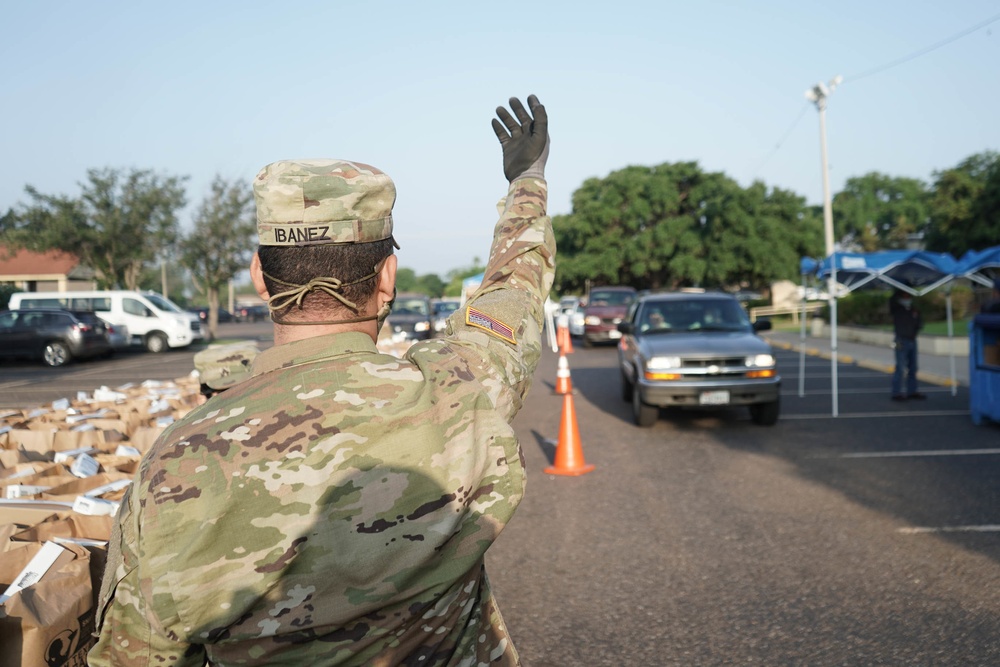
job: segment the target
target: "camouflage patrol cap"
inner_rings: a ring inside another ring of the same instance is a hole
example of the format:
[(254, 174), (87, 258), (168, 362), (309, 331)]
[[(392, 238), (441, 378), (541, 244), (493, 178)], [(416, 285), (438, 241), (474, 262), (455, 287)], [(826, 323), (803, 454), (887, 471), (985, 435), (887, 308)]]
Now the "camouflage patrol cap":
[(294, 246), (339, 243), (366, 243), (392, 237), (392, 209), (396, 194), (392, 180), (377, 168), (361, 163), (331, 159), (282, 160), (268, 165), (258, 173), (253, 186), (257, 211), (259, 243), (266, 246)]
[(251, 365), (255, 357), (260, 353), (255, 343), (236, 343), (234, 344), (211, 347), (197, 353), (194, 357), (194, 365), (199, 374), (200, 382), (215, 390), (223, 390), (233, 386), (250, 377)]

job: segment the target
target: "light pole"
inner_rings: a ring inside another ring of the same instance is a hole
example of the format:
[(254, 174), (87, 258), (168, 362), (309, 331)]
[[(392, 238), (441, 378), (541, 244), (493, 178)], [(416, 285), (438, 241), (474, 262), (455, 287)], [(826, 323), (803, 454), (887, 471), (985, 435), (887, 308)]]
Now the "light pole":
[(827, 84), (820, 82), (805, 92), (805, 97), (815, 104), (819, 113), (822, 169), (825, 252), (831, 263), (831, 267), (828, 282), (828, 294), (831, 324), (831, 344), (832, 410), (833, 416), (838, 416), (837, 340), (836, 261), (832, 214), (832, 207), (829, 182), (825, 119), (826, 101), (829, 96), (843, 80), (843, 76), (837, 75)]

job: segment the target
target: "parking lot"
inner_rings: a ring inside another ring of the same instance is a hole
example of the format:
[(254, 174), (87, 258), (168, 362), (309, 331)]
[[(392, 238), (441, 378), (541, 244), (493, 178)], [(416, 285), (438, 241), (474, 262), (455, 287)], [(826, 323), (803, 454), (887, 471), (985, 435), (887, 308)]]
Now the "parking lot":
[(806, 356), (806, 396), (798, 397), (799, 353), (778, 350), (783, 382), (781, 419), (773, 428), (753, 425), (746, 408), (699, 412), (664, 411), (650, 430), (634, 426), (629, 407), (620, 397), (614, 347), (576, 348), (569, 361), (583, 452), (595, 471), (580, 477), (546, 476), (558, 437), (562, 398), (552, 394), (557, 357), (543, 356), (533, 393), (516, 421), (529, 469), (528, 491), (519, 512), (488, 556), (488, 568), (504, 614), (527, 666), (567, 665), (992, 665), (1000, 661), (1000, 496), (1000, 426), (970, 424), (967, 389), (925, 385), (926, 402), (891, 403), (888, 374), (853, 363), (839, 365), (839, 417), (831, 417), (830, 360)]
[[(775, 427), (753, 425), (746, 407), (703, 412), (663, 411), (653, 428), (637, 428), (619, 389), (615, 347), (577, 347), (568, 358), (582, 451), (595, 470), (578, 478), (547, 475), (557, 446), (564, 398), (554, 393), (558, 355), (545, 351), (530, 396), (515, 422), (528, 468), (527, 494), (518, 512), (487, 557), (487, 568), (502, 611), (527, 667), (577, 665), (1000, 665), (1000, 425), (973, 426), (968, 414), (968, 388), (924, 384), (927, 401), (890, 402), (888, 374), (853, 362), (838, 365), (838, 417), (831, 416), (831, 361), (818, 356), (805, 356), (805, 396), (798, 396), (799, 353), (779, 348), (782, 414)], [(151, 379), (168, 379), (190, 372), (194, 348), (159, 355), (137, 352), (53, 370), (31, 363), (0, 366), (0, 405), (36, 405), (74, 391)], [(270, 323), (222, 325), (221, 337), (251, 337), (269, 346)]]

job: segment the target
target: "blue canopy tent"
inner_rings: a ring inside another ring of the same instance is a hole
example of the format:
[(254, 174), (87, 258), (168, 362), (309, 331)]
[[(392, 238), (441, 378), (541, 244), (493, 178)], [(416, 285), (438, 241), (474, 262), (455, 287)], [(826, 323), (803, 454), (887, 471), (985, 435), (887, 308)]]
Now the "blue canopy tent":
[(956, 275), (957, 262), (950, 254), (924, 251), (887, 250), (868, 253), (839, 253), (823, 260), (817, 268), (817, 274), (824, 279), (834, 268), (833, 257), (836, 261), (835, 268), (838, 282), (852, 291), (873, 283), (881, 282), (915, 295), (923, 295), (951, 281)]
[(969, 251), (957, 262), (956, 273), (962, 277), (989, 287), (993, 286), (993, 278), (987, 273), (993, 273), (1000, 278), (1000, 246), (996, 246), (980, 251)]
[[(888, 285), (914, 295), (919, 296), (946, 285), (960, 275), (958, 262), (949, 254), (924, 251), (888, 250), (869, 253), (836, 253), (820, 261), (804, 258), (801, 263), (802, 270), (813, 269), (815, 275), (821, 279), (833, 278), (838, 286), (829, 296), (831, 307), (831, 343), (832, 363), (831, 372), (833, 416), (837, 416), (837, 319), (835, 301), (841, 286), (848, 291)], [(953, 338), (953, 326), (950, 288), (946, 294), (948, 337)], [(950, 350), (951, 384), (953, 396), (956, 392), (954, 349)]]

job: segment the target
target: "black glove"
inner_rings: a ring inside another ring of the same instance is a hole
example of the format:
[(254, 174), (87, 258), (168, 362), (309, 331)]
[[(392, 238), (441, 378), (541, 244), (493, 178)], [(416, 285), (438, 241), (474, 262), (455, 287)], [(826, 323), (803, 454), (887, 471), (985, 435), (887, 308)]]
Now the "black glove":
[(544, 106), (540, 104), (536, 96), (529, 94), (528, 101), (531, 115), (517, 98), (510, 98), (509, 103), (515, 115), (516, 119), (503, 107), (497, 107), (496, 112), (500, 120), (492, 119), (492, 126), (501, 144), (503, 153), (504, 172), (509, 182), (526, 177), (544, 178), (544, 168), (548, 156), (549, 142), (547, 128), (547, 116)]

